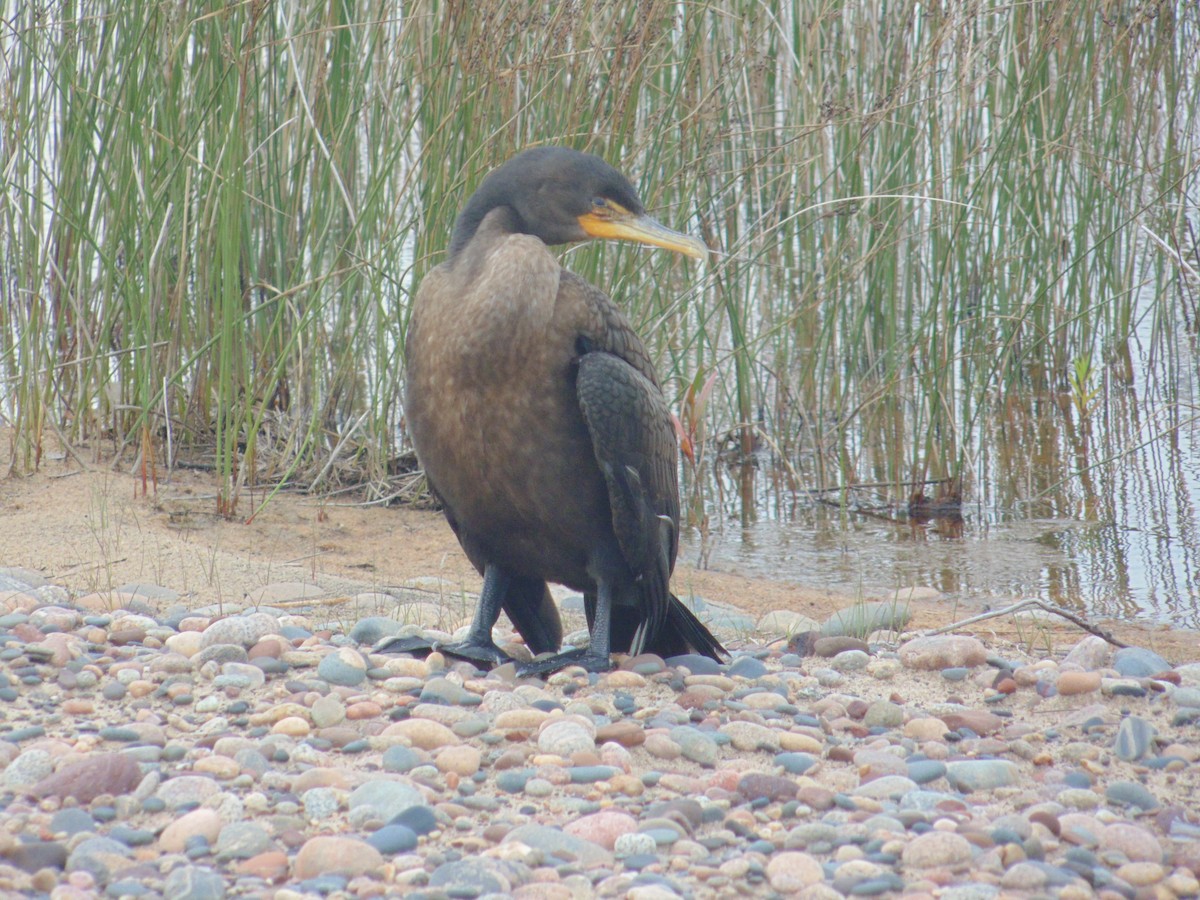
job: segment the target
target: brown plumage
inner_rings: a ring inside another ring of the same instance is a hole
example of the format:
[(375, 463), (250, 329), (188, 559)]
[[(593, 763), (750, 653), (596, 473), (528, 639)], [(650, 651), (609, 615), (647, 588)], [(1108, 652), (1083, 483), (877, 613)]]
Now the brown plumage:
[(704, 245), (648, 219), (629, 181), (599, 158), (563, 148), (539, 148), (520, 153), (487, 177), (457, 219), (447, 261), (428, 273), (417, 292), (406, 342), (406, 411), (411, 437), (430, 484), (470, 561), (484, 576), (484, 588), (469, 636), (463, 644), (445, 650), (493, 664), (507, 659), (491, 640), (491, 629), (503, 608), (535, 654), (558, 649), (563, 629), (546, 582), (561, 583), (584, 593), (591, 639), (588, 651), (570, 651), (525, 668), (544, 673), (575, 661), (594, 671), (610, 668), (610, 651), (672, 655), (694, 650), (719, 660), (725, 650), (667, 587), (678, 547), (677, 447), (669, 412), (646, 349), (623, 314), (604, 293), (562, 268), (547, 246), (596, 237), (633, 240), (700, 257)]

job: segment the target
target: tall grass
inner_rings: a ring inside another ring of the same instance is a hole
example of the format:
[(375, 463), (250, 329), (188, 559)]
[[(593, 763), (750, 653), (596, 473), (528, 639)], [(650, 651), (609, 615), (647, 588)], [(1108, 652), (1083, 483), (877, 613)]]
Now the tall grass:
[[(221, 510), (232, 513), (246, 484), (289, 482), (325, 488), (361, 478), (385, 494), (404, 442), (401, 349), (411, 294), (425, 271), (441, 259), (456, 212), (484, 172), (524, 145), (558, 142), (599, 153), (636, 175), (648, 207), (670, 223), (697, 231), (723, 252), (698, 272), (668, 257), (617, 245), (571, 250), (568, 265), (611, 290), (651, 341), (672, 398), (716, 372), (713, 398), (694, 427), (708, 438), (686, 485), (698, 511), (723, 483), (708, 466), (770, 457), (780, 464), (766, 499), (784, 505), (800, 488), (845, 489), (870, 481), (897, 498), (930, 479), (968, 483), (1004, 420), (1048, 404), (1066, 418), (1073, 370), (1112, 386), (1131, 380), (1129, 343), (1144, 316), (1167, 347), (1178, 319), (1170, 310), (1193, 297), (1197, 208), (1199, 14), (1194, 4), (1094, 3), (1083, 16), (1061, 4), (934, 6), (909, 0), (893, 4), (605, 2), (527, 4), (423, 1), (392, 3), (197, 4), (73, 2), (9, 7), (0, 37), (0, 268), (0, 419), (9, 422), (11, 468), (36, 468), (49, 436), (76, 447), (110, 441), (129, 463), (151, 473), (187, 455), (212, 461), (222, 475)], [(748, 517), (764, 497), (743, 468), (735, 505)], [(1154, 282), (1154, 303), (1138, 305), (1144, 278)]]

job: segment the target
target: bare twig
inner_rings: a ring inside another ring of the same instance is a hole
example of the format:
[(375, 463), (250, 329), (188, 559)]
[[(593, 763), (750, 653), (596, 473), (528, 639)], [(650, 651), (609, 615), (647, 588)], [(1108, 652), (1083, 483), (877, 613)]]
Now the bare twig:
[(931, 636), (953, 631), (961, 627), (989, 619), (1011, 614), (1026, 608), (1035, 607), (1049, 613), (1061, 616), (1089, 633), (1099, 637), (1116, 647), (1123, 648), (1129, 646), (1114, 637), (1109, 633), (1079, 616), (1061, 608), (1037, 599), (1027, 599), (1004, 608), (990, 611), (935, 629), (924, 632), (922, 636)]

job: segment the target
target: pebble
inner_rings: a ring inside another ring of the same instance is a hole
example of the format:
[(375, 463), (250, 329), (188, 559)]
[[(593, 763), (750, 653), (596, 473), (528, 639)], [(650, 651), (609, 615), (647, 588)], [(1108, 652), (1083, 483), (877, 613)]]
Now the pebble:
[(451, 729), (440, 723), (427, 719), (407, 719), (388, 726), (382, 735), (402, 738), (412, 746), (425, 750), (433, 750), (461, 742)]
[(351, 876), (364, 874), (380, 867), (384, 861), (381, 853), (367, 842), (354, 837), (334, 836), (316, 836), (307, 840), (296, 854), (294, 865), (294, 875), (301, 880), (327, 874)]
[(1157, 799), (1145, 786), (1137, 782), (1125, 781), (1117, 781), (1105, 787), (1105, 799), (1111, 804), (1117, 807), (1131, 807), (1137, 810), (1146, 812), (1156, 810), (1160, 805)]
[(1021, 777), (1021, 770), (1015, 763), (1005, 760), (992, 759), (988, 760), (964, 760), (948, 762), (946, 769), (946, 779), (955, 790), (965, 793), (976, 791), (987, 791), (1002, 787), (1007, 787), (1017, 784)]
[(201, 650), (220, 645), (231, 645), (249, 648), (265, 636), (278, 631), (279, 623), (275, 617), (264, 613), (253, 613), (245, 615), (234, 615), (216, 620), (202, 631)]
[(613, 810), (607, 810), (584, 816), (566, 824), (563, 829), (565, 833), (591, 842), (612, 851), (619, 837), (634, 832), (638, 826), (637, 819), (630, 814)]
[(943, 868), (953, 868), (967, 863), (973, 855), (972, 844), (961, 835), (950, 832), (934, 830), (913, 838), (902, 850), (902, 860), (905, 865), (914, 869)]
[(29, 788), (52, 776), (54, 763), (51, 755), (46, 749), (32, 748), (21, 753), (9, 762), (3, 773), (3, 782), (6, 788), (17, 790)]
[(429, 807), (416, 805), (408, 807), (393, 817), (388, 824), (404, 826), (417, 835), (427, 835), (438, 827), (437, 817)]
[(1170, 692), (1170, 698), (1172, 703), (1179, 707), (1190, 709), (1200, 709), (1200, 688), (1192, 686), (1186, 687), (1179, 687)]
[(323, 657), (317, 665), (317, 674), (327, 682), (345, 687), (355, 687), (367, 680), (367, 662), (361, 653), (349, 647), (343, 647)]
[(390, 820), (401, 812), (413, 806), (423, 804), (424, 798), (419, 788), (413, 784), (407, 782), (379, 779), (373, 779), (362, 784), (351, 793), (348, 799), (348, 809), (354, 810), (362, 806), (369, 806), (378, 811), (384, 821)]
[(222, 900), (226, 895), (225, 883), (220, 873), (204, 867), (194, 866), (180, 866), (170, 872), (163, 883), (164, 895), (175, 900)]
[(853, 672), (865, 670), (870, 662), (870, 655), (862, 650), (853, 649), (842, 651), (832, 658), (829, 663), (831, 668), (838, 672)]
[(1110, 665), (1115, 652), (1113, 646), (1103, 639), (1095, 635), (1088, 635), (1083, 638), (1066, 654), (1061, 664), (1064, 670), (1071, 668), (1076, 668), (1086, 672), (1095, 671)]
[(1063, 696), (1071, 696), (1092, 693), (1100, 689), (1102, 680), (1099, 672), (1093, 671), (1063, 671), (1059, 676), (1056, 683), (1058, 693)]
[(78, 803), (90, 803), (102, 794), (117, 794), (128, 793), (142, 781), (142, 770), (133, 758), (124, 754), (95, 754), (67, 764), (36, 783), (29, 791), (37, 797), (73, 798)]
[(581, 720), (566, 718), (546, 723), (538, 735), (537, 746), (542, 752), (556, 755), (565, 758), (570, 758), (574, 753), (589, 752), (595, 748), (595, 727)]
[(405, 825), (388, 824), (371, 834), (366, 842), (382, 854), (389, 856), (414, 850), (418, 845), (418, 835)]
[(1200, 707), (1200, 662), (1176, 667), (1144, 648), (1118, 652), (1096, 637), (1082, 638), (1060, 659), (959, 635), (910, 638), (895, 650), (878, 631), (904, 628), (908, 615), (901, 602), (852, 606), (821, 625), (783, 611), (758, 623), (794, 638), (786, 646), (746, 639), (726, 665), (691, 655), (664, 660), (647, 653), (597, 677), (569, 669), (544, 681), (515, 679), (510, 667), (487, 674), (436, 653), (425, 659), (369, 651), (382, 636), (414, 634), (413, 626), (374, 613), (396, 603), (363, 591), (360, 620), (330, 623), (290, 601), (329, 595), (314, 585), (287, 583), (265, 587), (251, 612), (188, 608), (170, 588), (135, 584), (88, 600), (20, 582), (21, 601), (0, 622), (0, 785), (0, 883), (55, 900), (89, 897), (372, 896), (667, 897), (773, 893), (814, 898), (910, 894), (962, 900), (1024, 895), (1185, 897), (1200, 892), (1200, 827), (1194, 822), (1190, 772), (1197, 760), (1193, 715)]
[(1124, 647), (1116, 652), (1112, 661), (1113, 666), (1120, 675), (1127, 677), (1148, 677), (1172, 668), (1170, 663), (1158, 654), (1145, 648), (1133, 647)]
[(794, 851), (786, 851), (772, 856), (765, 868), (766, 878), (772, 889), (782, 893), (795, 893), (823, 881), (824, 871), (819, 860), (807, 853)]
[(948, 668), (961, 667), (973, 668), (983, 665), (987, 658), (987, 649), (978, 639), (959, 635), (935, 635), (911, 639), (900, 647), (899, 656), (901, 663), (910, 669), (923, 670), (943, 670)]
[(262, 825), (253, 821), (245, 822), (234, 822), (222, 827), (214, 848), (219, 860), (250, 859), (273, 847), (272, 837)]
[(220, 833), (222, 822), (220, 815), (212, 809), (202, 808), (193, 810), (169, 823), (159, 836), (158, 843), (162, 850), (169, 853), (179, 853), (183, 851), (188, 842), (197, 836), (203, 836), (208, 843), (214, 842)]
[(908, 622), (911, 616), (907, 606), (901, 603), (875, 602), (867, 602), (853, 605), (835, 613), (821, 625), (820, 631), (825, 637), (840, 636), (863, 637), (875, 631), (900, 631)]
[(1114, 851), (1131, 861), (1162, 863), (1164, 859), (1164, 851), (1158, 839), (1147, 829), (1131, 823), (1117, 822), (1103, 827), (1100, 836), (1100, 850)]
[(1130, 716), (1122, 720), (1117, 732), (1114, 744), (1114, 752), (1121, 760), (1132, 761), (1140, 760), (1149, 752), (1156, 734), (1154, 727), (1144, 719), (1138, 716)]
[(382, 766), (385, 771), (404, 773), (409, 771), (421, 764), (422, 757), (410, 747), (402, 745), (394, 745), (386, 749), (383, 753), (381, 759)]

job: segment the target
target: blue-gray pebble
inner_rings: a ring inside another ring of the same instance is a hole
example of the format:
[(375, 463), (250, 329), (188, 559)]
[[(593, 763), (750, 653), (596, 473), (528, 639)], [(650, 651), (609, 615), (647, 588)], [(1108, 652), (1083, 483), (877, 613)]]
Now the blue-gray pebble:
[(407, 852), (416, 848), (418, 843), (418, 835), (406, 826), (389, 824), (379, 829), (367, 838), (367, 843), (383, 854), (387, 855)]
[(1118, 650), (1114, 656), (1113, 666), (1122, 676), (1131, 677), (1146, 677), (1161, 672), (1167, 671), (1172, 668), (1171, 664), (1160, 655), (1148, 649), (1137, 647), (1126, 647)]

